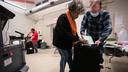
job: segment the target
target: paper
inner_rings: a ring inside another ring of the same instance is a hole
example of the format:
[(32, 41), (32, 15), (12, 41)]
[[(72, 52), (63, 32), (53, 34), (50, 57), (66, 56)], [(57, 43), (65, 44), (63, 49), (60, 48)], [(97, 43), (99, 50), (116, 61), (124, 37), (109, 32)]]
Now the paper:
[(126, 46), (123, 46), (122, 50), (126, 52), (128, 52), (128, 45), (124, 45)]
[(94, 44), (94, 42), (91, 36), (83, 36), (84, 39), (88, 41), (88, 44)]
[(19, 45), (20, 43), (20, 41), (18, 40), (14, 41), (13, 42), (14, 45)]
[(4, 65), (5, 67), (11, 64), (12, 62), (12, 58), (7, 58), (9, 59), (4, 60)]

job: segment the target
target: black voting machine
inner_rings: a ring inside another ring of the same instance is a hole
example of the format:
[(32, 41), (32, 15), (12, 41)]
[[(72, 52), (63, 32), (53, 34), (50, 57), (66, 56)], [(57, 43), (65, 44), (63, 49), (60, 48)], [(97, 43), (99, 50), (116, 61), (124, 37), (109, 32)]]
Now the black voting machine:
[(74, 47), (74, 56), (72, 65), (73, 67), (71, 72), (100, 72), (99, 57), (99, 47), (94, 46), (96, 45), (92, 45), (90, 46), (91, 45), (87, 45), (85, 44), (86, 45), (79, 43), (77, 43)]
[(14, 18), (15, 16), (15, 14), (10, 11), (2, 6), (0, 4), (0, 72), (27, 72), (28, 68), (28, 66), (26, 66), (25, 57), (23, 51), (23, 46), (22, 44), (16, 45), (10, 45), (12, 44), (8, 45), (4, 45), (3, 41), (3, 37), (2, 32), (8, 20)]

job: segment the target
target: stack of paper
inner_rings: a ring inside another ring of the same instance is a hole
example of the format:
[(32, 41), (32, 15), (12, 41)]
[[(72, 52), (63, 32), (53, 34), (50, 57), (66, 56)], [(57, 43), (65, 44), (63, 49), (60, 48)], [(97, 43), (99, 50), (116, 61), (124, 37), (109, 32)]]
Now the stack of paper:
[(83, 36), (84, 39), (88, 41), (88, 44), (94, 44), (94, 42), (91, 36)]

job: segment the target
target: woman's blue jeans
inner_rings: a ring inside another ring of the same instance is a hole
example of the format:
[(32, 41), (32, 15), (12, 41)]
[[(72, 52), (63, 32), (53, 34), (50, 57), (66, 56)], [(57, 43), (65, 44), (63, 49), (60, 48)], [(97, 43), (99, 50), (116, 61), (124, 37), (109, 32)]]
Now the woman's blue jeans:
[(59, 52), (61, 57), (60, 64), (60, 72), (64, 72), (66, 64), (67, 61), (68, 63), (69, 69), (72, 70), (72, 49), (68, 49), (62, 50), (64, 49), (58, 49)]

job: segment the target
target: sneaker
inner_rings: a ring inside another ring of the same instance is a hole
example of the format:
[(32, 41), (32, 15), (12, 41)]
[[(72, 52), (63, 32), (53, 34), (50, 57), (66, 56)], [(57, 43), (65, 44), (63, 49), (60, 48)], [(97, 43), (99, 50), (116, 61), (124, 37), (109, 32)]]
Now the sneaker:
[(103, 65), (99, 65), (102, 70), (104, 67)]

